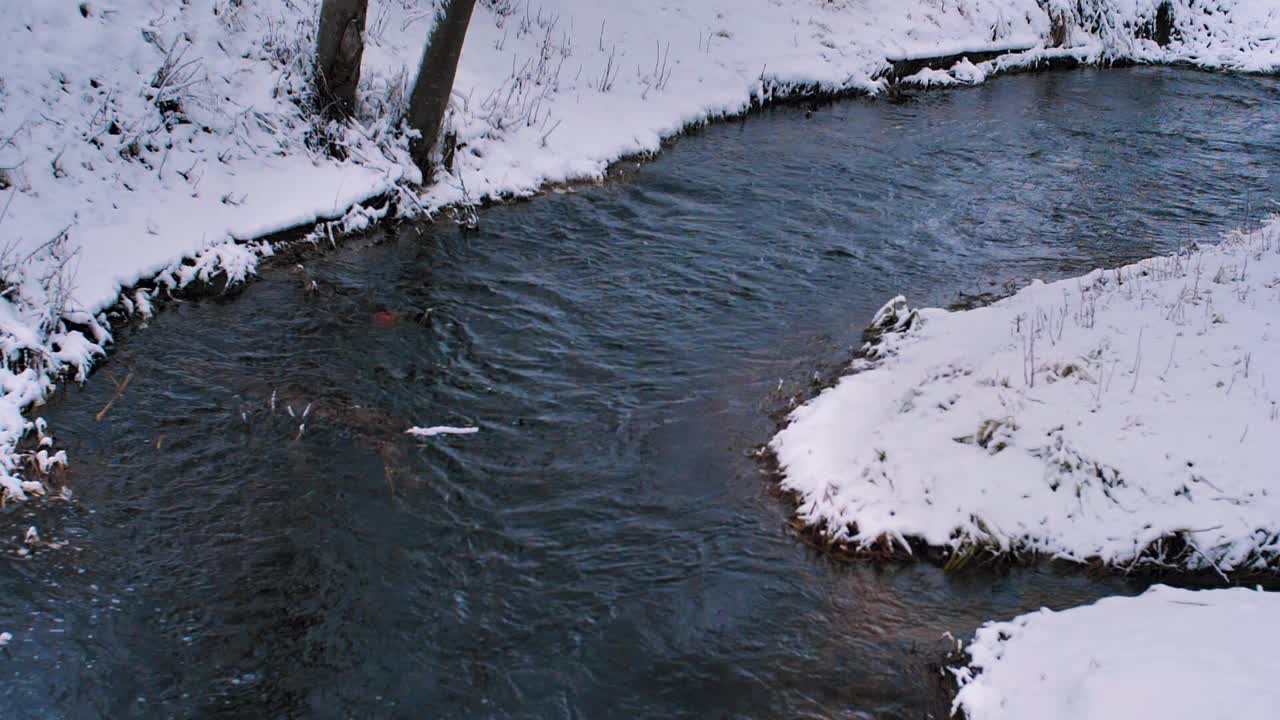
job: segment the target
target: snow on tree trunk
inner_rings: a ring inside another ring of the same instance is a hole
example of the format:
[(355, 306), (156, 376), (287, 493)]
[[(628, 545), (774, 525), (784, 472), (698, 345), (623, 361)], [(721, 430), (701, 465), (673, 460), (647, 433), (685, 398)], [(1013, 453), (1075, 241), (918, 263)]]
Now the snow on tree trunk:
[(419, 72), (410, 101), (407, 117), (409, 126), (421, 134), (411, 145), (411, 157), (422, 172), (424, 182), (430, 182), (433, 157), (455, 77), (457, 66), (474, 6), (476, 0), (446, 0), (436, 13), (436, 22), (424, 51)]
[(325, 113), (337, 117), (350, 116), (354, 111), (364, 45), (363, 37), (367, 13), (367, 0), (323, 0), (319, 25), (315, 77), (317, 93)]

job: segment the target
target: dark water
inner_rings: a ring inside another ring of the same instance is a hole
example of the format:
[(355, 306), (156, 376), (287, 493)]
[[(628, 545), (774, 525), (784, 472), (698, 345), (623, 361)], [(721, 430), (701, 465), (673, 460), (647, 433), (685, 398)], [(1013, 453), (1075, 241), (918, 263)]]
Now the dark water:
[[(787, 505), (773, 494), (748, 452), (767, 440), (785, 395), (804, 392), (814, 371), (845, 359), (870, 313), (892, 293), (938, 304), (1015, 279), (1053, 277), (1135, 259), (1244, 221), (1247, 201), (1280, 196), (1280, 82), (1273, 78), (1215, 76), (1164, 69), (1007, 77), (972, 90), (924, 95), (906, 103), (847, 102), (814, 113), (782, 110), (687, 137), (623, 181), (482, 212), (482, 232), (462, 238), (451, 226), (387, 228), (306, 265), (321, 292), (308, 295), (298, 272), (272, 269), (232, 300), (173, 304), (144, 330), (128, 333), (94, 381), (53, 403), (46, 415), (73, 458), (74, 502), (29, 503), (0, 518), (6, 539), (35, 522), (45, 539), (71, 543), (0, 560), (0, 627), (16, 637), (0, 654), (0, 717), (606, 717), (915, 718), (945, 715), (948, 696), (938, 670), (948, 630), (963, 637), (984, 620), (1141, 590), (1143, 582), (1039, 568), (947, 574), (929, 564), (876, 568), (817, 556), (786, 527)], [(415, 442), (401, 434), (410, 424), (478, 425), (480, 434)], [(132, 383), (100, 424), (93, 418), (128, 373)], [(372, 322), (383, 306), (407, 313), (395, 328)], [(304, 434), (294, 417), (312, 404)]]

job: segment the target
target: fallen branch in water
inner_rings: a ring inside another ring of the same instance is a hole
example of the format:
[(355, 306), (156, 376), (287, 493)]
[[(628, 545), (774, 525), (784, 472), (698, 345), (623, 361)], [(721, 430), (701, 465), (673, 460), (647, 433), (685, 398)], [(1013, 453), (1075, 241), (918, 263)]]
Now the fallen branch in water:
[(117, 382), (114, 378), (110, 378), (117, 389), (112, 397), (100, 411), (95, 415), (95, 421), (100, 422), (117, 400), (123, 395), (131, 380), (132, 376), (131, 370), (122, 382)]

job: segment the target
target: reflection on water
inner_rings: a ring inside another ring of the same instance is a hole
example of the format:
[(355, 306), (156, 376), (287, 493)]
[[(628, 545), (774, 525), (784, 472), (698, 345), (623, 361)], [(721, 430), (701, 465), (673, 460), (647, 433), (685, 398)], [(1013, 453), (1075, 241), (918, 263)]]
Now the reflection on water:
[[(1243, 220), (1246, 198), (1280, 197), (1277, 80), (1150, 69), (1005, 78), (971, 90), (923, 95), (910, 103), (846, 102), (813, 115), (783, 110), (685, 137), (628, 180), (483, 212), (481, 233), (461, 237), (453, 227), (394, 227), (306, 265), (322, 292), (310, 296), (289, 270), (272, 270), (233, 300), (176, 304), (121, 342), (101, 374), (134, 378), (101, 424), (93, 419), (115, 389), (101, 378), (55, 402), (46, 415), (71, 453), (76, 501), (29, 504), (2, 519), (11, 535), (32, 522), (70, 547), (2, 561), (0, 625), (16, 638), (1, 654), (0, 715), (19, 717), (944, 717), (948, 696), (938, 668), (947, 630), (963, 637), (984, 620), (1141, 589), (1141, 582), (1040, 568), (946, 574), (930, 565), (879, 568), (830, 561), (788, 534), (785, 504), (770, 492), (749, 452), (768, 439), (780, 397), (805, 390), (815, 370), (843, 361), (872, 311), (894, 292), (935, 305), (1031, 276), (1054, 277), (1144, 257)], [(415, 441), (402, 434), (409, 425), (478, 425), (479, 434)], [(397, 324), (374, 317), (388, 307), (404, 313)]]

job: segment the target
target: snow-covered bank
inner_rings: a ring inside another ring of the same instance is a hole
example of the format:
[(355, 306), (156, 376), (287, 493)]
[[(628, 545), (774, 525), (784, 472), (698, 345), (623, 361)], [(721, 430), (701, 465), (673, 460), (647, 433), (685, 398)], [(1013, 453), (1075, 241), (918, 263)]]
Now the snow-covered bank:
[(1201, 720), (1205, 718), (1258, 718), (1271, 716), (1280, 705), (1280, 691), (1273, 681), (1280, 668), (1275, 649), (1280, 642), (1280, 594), (1243, 589), (1192, 591), (1156, 586), (1136, 598), (1106, 598), (1092, 605), (1056, 612), (1044, 610), (982, 627), (967, 650), (972, 664), (955, 672), (962, 687), (953, 704), (969, 720), (1076, 720), (1128, 720), (1147, 717), (1165, 720)]
[(873, 321), (887, 330), (854, 364), (853, 373), (791, 414), (789, 425), (770, 442), (784, 474), (782, 486), (798, 494), (800, 520), (822, 529), (833, 542), (858, 547), (891, 545), (908, 551), (908, 538), (956, 551), (982, 547), (998, 552), (1030, 552), (1082, 561), (1095, 558), (1110, 564), (1156, 563), (1196, 569), (1274, 569), (1280, 556), (1280, 480), (1275, 447), (1280, 428), (1280, 218), (1251, 233), (1233, 233), (1219, 244), (1049, 284), (1038, 282), (990, 306), (968, 311), (909, 310), (901, 297), (888, 304)]
[[(477, 10), (459, 69), (451, 125), (459, 143), (454, 170), (420, 193), (397, 121), (430, 25), (432, 6), (427, 0), (371, 0), (358, 123), (340, 126), (318, 122), (305, 105), (318, 0), (194, 0), (178, 4), (156, 0), (116, 0), (111, 3), (18, 2), (0, 18), (0, 46), (9, 49), (0, 77), (0, 270), (6, 289), (0, 319), (8, 374), (0, 410), (0, 488), (13, 499), (40, 487), (31, 476), (24, 485), (15, 443), (31, 429), (20, 411), (44, 397), (61, 371), (82, 376), (111, 340), (106, 310), (118, 302), (124, 312), (147, 312), (154, 290), (120, 292), (142, 281), (162, 290), (218, 274), (242, 279), (270, 247), (245, 242), (281, 228), (342, 216), (356, 202), (394, 192), (402, 212), (428, 212), (449, 204), (531, 194), (547, 183), (599, 177), (620, 156), (658, 151), (662, 140), (706, 119), (731, 115), (797, 90), (880, 92), (889, 60), (1034, 48), (975, 72), (967, 61), (943, 74), (954, 81), (977, 82), (1000, 64), (1036, 63), (1039, 53), (1069, 53), (1099, 61), (1127, 57), (1150, 61), (1194, 58), (1210, 66), (1260, 69), (1277, 65), (1280, 18), (1260, 0), (1219, 0), (1208, 16), (1198, 2), (1174, 1), (1178, 36), (1166, 49), (1140, 36), (1159, 6), (1151, 0), (1112, 0), (1054, 5), (1055, 0), (727, 0), (665, 5), (606, 0), (483, 0)], [(337, 162), (316, 147), (345, 145), (349, 159)], [(1045, 50), (1060, 27), (1067, 49)]]
[(1011, 52), (978, 63), (963, 58), (949, 68), (929, 67), (903, 79), (908, 83), (927, 87), (976, 84), (1001, 73), (1046, 67), (1054, 64), (1101, 65), (1120, 63), (1157, 64), (1182, 64), (1206, 69), (1269, 73), (1280, 70), (1280, 5), (1252, 0), (1086, 0), (1041, 0), (1039, 4), (1048, 16), (1050, 28), (1044, 42), (1024, 51)]

